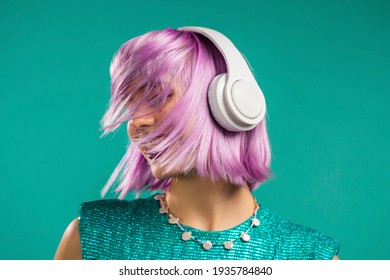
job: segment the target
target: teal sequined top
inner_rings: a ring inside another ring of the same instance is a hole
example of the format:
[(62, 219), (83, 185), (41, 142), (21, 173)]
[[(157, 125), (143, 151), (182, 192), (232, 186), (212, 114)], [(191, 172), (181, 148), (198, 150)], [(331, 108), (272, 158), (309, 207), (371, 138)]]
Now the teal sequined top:
[(189, 260), (241, 260), (246, 259), (257, 260), (262, 259), (266, 260), (331, 259), (338, 254), (340, 245), (337, 241), (312, 229), (292, 223), (274, 214), (267, 208), (263, 206), (257, 211), (257, 217), (261, 222), (260, 226), (251, 228), (249, 242), (244, 242), (238, 237), (250, 227), (253, 217), (233, 228), (222, 231), (204, 231), (182, 225), (185, 230), (192, 232), (192, 236), (204, 241), (209, 240), (214, 244), (223, 244), (224, 241), (236, 239), (231, 250), (225, 249), (223, 245), (215, 245), (207, 252), (201, 244), (192, 239), (187, 241), (181, 239), (183, 231), (176, 225), (168, 222), (169, 217), (159, 213), (159, 202), (152, 197), (131, 201), (111, 199), (87, 202), (80, 205), (79, 229), (83, 259), (118, 260)]

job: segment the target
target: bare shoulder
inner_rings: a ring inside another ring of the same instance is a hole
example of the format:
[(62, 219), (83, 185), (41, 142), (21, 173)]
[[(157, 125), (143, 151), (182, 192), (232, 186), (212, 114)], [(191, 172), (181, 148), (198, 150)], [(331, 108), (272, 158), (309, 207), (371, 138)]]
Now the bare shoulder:
[(340, 260), (338, 256), (336, 254), (333, 258), (333, 260)]
[(78, 217), (69, 224), (64, 233), (61, 240), (54, 257), (55, 260), (82, 260), (82, 253), (81, 248), (80, 237), (78, 227)]

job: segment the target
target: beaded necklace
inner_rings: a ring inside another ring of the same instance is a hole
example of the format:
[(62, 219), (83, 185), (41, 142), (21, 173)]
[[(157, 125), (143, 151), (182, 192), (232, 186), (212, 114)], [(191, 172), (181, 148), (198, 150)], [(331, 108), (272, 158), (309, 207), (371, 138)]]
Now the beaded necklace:
[(180, 223), (178, 218), (172, 215), (169, 210), (169, 207), (166, 200), (166, 193), (154, 195), (154, 199), (158, 200), (160, 204), (159, 212), (168, 216), (169, 218), (168, 220), (169, 224), (176, 224), (181, 230), (183, 232), (181, 238), (183, 241), (187, 241), (192, 240), (200, 244), (207, 252), (214, 246), (223, 246), (227, 250), (231, 250), (234, 246), (234, 242), (240, 238), (243, 242), (249, 242), (250, 238), (249, 232), (253, 227), (257, 227), (260, 225), (260, 221), (257, 217), (257, 212), (261, 206), (257, 202), (255, 198), (253, 197), (254, 204), (253, 217), (250, 225), (246, 231), (241, 232), (239, 236), (231, 240), (227, 240), (221, 243), (213, 243), (209, 240), (201, 240), (193, 236), (191, 231), (186, 231), (184, 227)]

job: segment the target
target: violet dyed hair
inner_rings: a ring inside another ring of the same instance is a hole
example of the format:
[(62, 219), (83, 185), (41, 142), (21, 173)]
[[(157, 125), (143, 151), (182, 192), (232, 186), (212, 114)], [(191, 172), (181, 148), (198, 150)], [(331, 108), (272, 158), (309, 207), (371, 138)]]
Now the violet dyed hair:
[(139, 108), (146, 105), (158, 111), (164, 104), (174, 88), (182, 89), (181, 97), (167, 117), (159, 123), (153, 131), (147, 135), (131, 142), (126, 153), (116, 168), (102, 191), (103, 196), (117, 179), (120, 185), (114, 190), (120, 193), (119, 198), (123, 199), (129, 191), (135, 190), (138, 194), (145, 189), (152, 191), (166, 189), (169, 185), (170, 179), (161, 180), (154, 177), (146, 160), (138, 147), (150, 147), (149, 153), (156, 155), (153, 159), (169, 173), (179, 166), (183, 174), (195, 171), (201, 176), (213, 179), (223, 179), (237, 185), (247, 186), (252, 190), (267, 179), (270, 174), (270, 150), (265, 119), (252, 130), (245, 132), (229, 132), (220, 127), (212, 117), (208, 104), (207, 92), (211, 80), (220, 73), (226, 73), (226, 65), (222, 55), (213, 43), (203, 36), (192, 32), (168, 29), (159, 31), (153, 31), (132, 39), (122, 45), (113, 58), (110, 69), (111, 81), (111, 94), (110, 103), (101, 123), (105, 135), (115, 130), (120, 124), (131, 120)]

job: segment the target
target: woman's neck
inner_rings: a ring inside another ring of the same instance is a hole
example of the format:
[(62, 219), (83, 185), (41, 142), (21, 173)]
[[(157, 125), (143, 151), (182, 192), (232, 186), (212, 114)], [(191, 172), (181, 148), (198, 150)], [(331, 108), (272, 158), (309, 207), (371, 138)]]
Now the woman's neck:
[(214, 182), (208, 178), (202, 178), (197, 175), (189, 175), (172, 178), (171, 185), (167, 194), (167, 203), (172, 214), (179, 219), (180, 223), (197, 229), (211, 231), (219, 231), (231, 228), (247, 220), (254, 213), (254, 202), (253, 197), (250, 191), (247, 187), (238, 186), (222, 180)]

